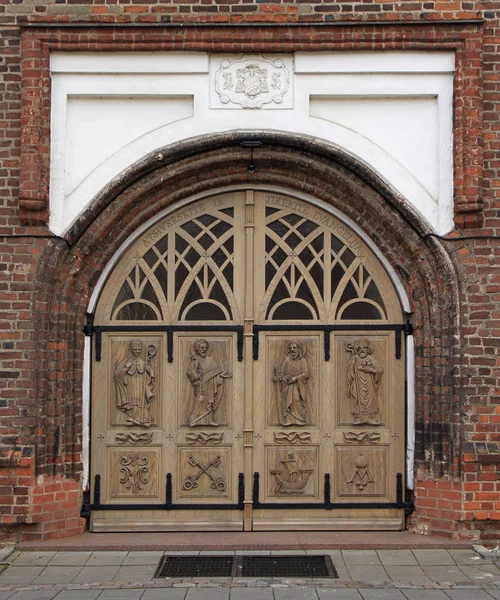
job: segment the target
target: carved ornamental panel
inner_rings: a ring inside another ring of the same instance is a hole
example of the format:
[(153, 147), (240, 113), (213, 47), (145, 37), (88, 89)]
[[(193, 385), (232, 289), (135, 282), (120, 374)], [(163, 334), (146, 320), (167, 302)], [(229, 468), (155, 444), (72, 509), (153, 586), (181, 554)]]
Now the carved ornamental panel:
[(267, 494), (271, 499), (309, 498), (318, 498), (318, 477), (319, 471), (317, 447), (300, 448), (292, 446), (288, 447), (266, 447)]
[(201, 449), (191, 448), (179, 448), (178, 482), (178, 491), (180, 499), (195, 499), (199, 500), (210, 499), (214, 501), (228, 499), (232, 496), (231, 459), (231, 449), (226, 447), (213, 448), (209, 447)]
[(288, 338), (278, 338), (268, 337), (267, 342), (267, 349), (268, 391), (267, 421), (269, 426), (281, 426), (287, 428), (305, 427), (315, 425), (317, 421), (318, 403), (318, 389), (317, 385), (319, 352), (317, 338), (304, 337)]
[(181, 426), (193, 428), (204, 427), (214, 428), (228, 426), (233, 396), (233, 374), (230, 368), (233, 362), (232, 338), (206, 338), (180, 337), (179, 342), (179, 403), (181, 418)]
[(368, 426), (382, 427), (387, 420), (387, 386), (389, 357), (388, 352), (388, 340), (386, 336), (337, 336), (335, 345), (338, 403), (338, 424), (364, 428)]
[(340, 497), (355, 497), (359, 496), (382, 497), (388, 497), (388, 447), (362, 447), (358, 448), (348, 447), (337, 447), (337, 454), (335, 482), (336, 495)]
[(115, 337), (110, 339), (109, 368), (112, 375), (109, 380), (110, 386), (109, 396), (111, 400), (109, 407), (110, 421), (112, 425), (143, 430), (158, 426), (161, 413), (162, 384), (158, 369), (162, 359), (162, 339), (158, 337), (143, 336), (122, 338)]
[(134, 503), (140, 498), (159, 499), (159, 473), (161, 460), (159, 448), (139, 449), (133, 446), (122, 446), (118, 448), (109, 447), (107, 456), (109, 497), (117, 499), (127, 498)]

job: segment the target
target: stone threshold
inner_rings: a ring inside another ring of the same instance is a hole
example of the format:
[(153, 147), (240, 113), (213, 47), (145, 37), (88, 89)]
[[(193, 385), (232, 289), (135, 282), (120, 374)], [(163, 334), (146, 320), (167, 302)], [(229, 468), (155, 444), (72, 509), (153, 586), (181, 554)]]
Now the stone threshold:
[(473, 542), (469, 540), (457, 540), (434, 536), (423, 536), (403, 531), (394, 532), (388, 531), (352, 532), (300, 531), (302, 532), (179, 532), (157, 533), (144, 532), (124, 533), (86, 533), (79, 536), (43, 541), (22, 542), (16, 545), (16, 550), (29, 551), (78, 551), (119, 550), (142, 551), (154, 550), (169, 551), (190, 551), (275, 550), (346, 550), (369, 549), (379, 550), (392, 549), (471, 549)]

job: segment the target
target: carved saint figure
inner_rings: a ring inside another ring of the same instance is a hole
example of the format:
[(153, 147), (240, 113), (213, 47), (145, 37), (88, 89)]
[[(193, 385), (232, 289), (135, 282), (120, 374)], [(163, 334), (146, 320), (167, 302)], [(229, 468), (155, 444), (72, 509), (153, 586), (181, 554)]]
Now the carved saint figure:
[(126, 425), (133, 426), (150, 427), (151, 405), (154, 398), (155, 376), (151, 363), (152, 358), (157, 354), (157, 348), (152, 344), (147, 347), (147, 356), (144, 358), (143, 342), (139, 339), (135, 339), (130, 342), (129, 351), (125, 359), (116, 366), (114, 373), (114, 377), (116, 396), (116, 407), (126, 415)]
[(346, 351), (353, 353), (347, 365), (347, 394), (351, 407), (354, 425), (365, 424), (380, 425), (378, 392), (381, 384), (383, 369), (372, 356), (373, 352), (373, 347), (367, 339), (362, 338), (355, 342), (346, 344)]
[(285, 426), (296, 425), (309, 425), (308, 408), (309, 403), (308, 384), (309, 374), (308, 367), (301, 342), (293, 340), (287, 343), (287, 356), (284, 360), (281, 366), (275, 365), (273, 380), (278, 386), (278, 396), (281, 400), (278, 407), (279, 420), (280, 424)]
[(195, 342), (191, 350), (190, 364), (187, 371), (187, 376), (193, 386), (194, 394), (194, 403), (188, 419), (189, 426), (219, 426), (215, 419), (215, 414), (221, 403), (225, 392), (224, 379), (232, 377), (232, 373), (224, 370), (211, 356), (209, 343), (202, 339)]

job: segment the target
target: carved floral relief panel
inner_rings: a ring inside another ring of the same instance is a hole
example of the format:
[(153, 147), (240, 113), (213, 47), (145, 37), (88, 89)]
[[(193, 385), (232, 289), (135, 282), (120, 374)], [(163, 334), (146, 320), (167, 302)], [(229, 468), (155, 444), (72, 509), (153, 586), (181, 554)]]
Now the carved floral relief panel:
[(317, 421), (318, 403), (317, 395), (318, 391), (318, 338), (286, 337), (275, 337), (269, 336), (267, 340), (266, 366), (267, 370), (267, 426), (294, 427), (303, 427), (315, 425)]
[(361, 447), (336, 447), (336, 454), (335, 489), (338, 496), (353, 496), (388, 497), (388, 446), (371, 447), (363, 446)]
[(314, 446), (308, 447), (287, 446), (274, 447), (268, 445), (265, 449), (266, 463), (265, 470), (266, 474), (266, 497), (285, 499), (318, 498), (318, 477), (319, 473), (318, 454), (318, 447)]
[(145, 498), (154, 499), (159, 497), (160, 448), (152, 448), (144, 449), (131, 446), (121, 446), (117, 448), (108, 446), (107, 453), (108, 483), (109, 499), (127, 498), (130, 502), (136, 502), (140, 499)]
[(233, 395), (233, 374), (231, 368), (233, 361), (232, 338), (198, 337), (179, 337), (179, 371), (178, 375), (179, 389), (179, 406), (181, 426), (190, 428), (205, 427), (213, 428), (229, 425)]
[(178, 480), (177, 484), (178, 494), (181, 499), (186, 498), (199, 500), (205, 498), (214, 501), (228, 499), (232, 494), (232, 483), (231, 479), (232, 459), (231, 447), (209, 447), (201, 449), (193, 447), (180, 447), (178, 451)]
[(338, 407), (338, 423), (342, 425), (367, 427), (368, 426), (382, 426), (386, 422), (387, 416), (388, 364), (388, 338), (384, 336), (339, 336), (335, 338), (335, 352)]
[(159, 369), (162, 363), (162, 338), (145, 336), (129, 337), (114, 337), (109, 339), (110, 348), (109, 357), (109, 419), (112, 426), (123, 426), (142, 430), (159, 425), (161, 414), (162, 390), (161, 374)]

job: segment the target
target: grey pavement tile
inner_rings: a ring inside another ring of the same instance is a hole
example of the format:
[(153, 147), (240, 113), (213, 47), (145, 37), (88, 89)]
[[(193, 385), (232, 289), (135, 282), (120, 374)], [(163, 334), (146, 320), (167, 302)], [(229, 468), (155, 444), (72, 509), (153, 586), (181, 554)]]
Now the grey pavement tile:
[(319, 600), (361, 600), (361, 596), (357, 590), (353, 589), (317, 589)]
[(462, 565), (479, 566), (485, 563), (484, 559), (477, 553), (473, 549), (467, 550), (452, 550), (454, 549), (448, 551), (458, 565)]
[(274, 588), (274, 592), (275, 600), (318, 600), (318, 596), (316, 590), (313, 588)]
[(30, 583), (43, 571), (44, 567), (42, 566), (11, 566), (0, 575), (0, 585), (9, 583), (14, 584), (26, 584)]
[(112, 590), (104, 590), (99, 597), (99, 600), (140, 600), (144, 592), (144, 589), (114, 589)]
[(244, 555), (259, 555), (257, 556), (264, 555), (269, 555), (272, 553), (269, 550), (265, 551), (260, 550), (258, 551), (243, 550), (239, 550), (235, 552), (235, 555), (241, 556)]
[(393, 566), (405, 566), (418, 565), (417, 560), (411, 550), (405, 550), (382, 550), (376, 551), (383, 565), (386, 566), (390, 565)]
[(122, 564), (122, 566), (129, 565), (158, 565), (163, 555), (163, 551), (132, 551), (134, 552), (129, 552)]
[(359, 589), (360, 593), (363, 599), (364, 600), (406, 600), (403, 594), (400, 590), (394, 589)]
[(112, 581), (114, 577), (120, 568), (119, 566), (84, 566), (78, 575), (74, 578), (73, 583), (95, 583)]
[(198, 556), (200, 553), (200, 551), (166, 551), (165, 550), (164, 555), (171, 556)]
[(488, 590), (488, 593), (496, 600), (500, 600), (500, 590)]
[(500, 569), (492, 564), (483, 564), (481, 566), (475, 567), (464, 565), (460, 567), (464, 574), (477, 584), (480, 585), (493, 582), (495, 583), (500, 582)]
[(127, 557), (128, 552), (124, 551), (94, 551), (90, 557), (87, 562), (87, 566), (102, 566), (121, 565)]
[(55, 566), (53, 567), (49, 566), (44, 569), (39, 576), (35, 579), (33, 583), (38, 584), (63, 584), (72, 582), (74, 578), (78, 575), (82, 568), (81, 566)]
[(209, 555), (216, 556), (234, 556), (235, 552), (236, 551), (200, 551), (199, 554), (201, 556), (211, 556)]
[(491, 600), (491, 596), (485, 591), (476, 589), (470, 589), (466, 590), (446, 590), (446, 593), (451, 600)]
[(347, 564), (347, 569), (352, 580), (360, 582), (386, 582), (391, 581), (390, 577), (382, 566), (358, 565), (351, 565)]
[(78, 551), (74, 552), (57, 552), (51, 559), (48, 564), (50, 566), (77, 566), (81, 565), (82, 566), (85, 564), (92, 554), (92, 551), (81, 552)]
[(166, 588), (162, 589), (151, 589), (145, 590), (144, 594), (141, 600), (184, 600), (187, 592), (187, 588)]
[(101, 593), (101, 590), (63, 590), (56, 596), (55, 600), (96, 600)]
[(230, 590), (227, 588), (190, 588), (186, 596), (186, 600), (229, 600)]
[[(271, 555), (295, 556), (302, 556), (306, 555), (306, 551), (304, 550), (271, 550)], [(318, 554), (316, 555), (320, 554), (322, 553), (316, 553)]]
[(417, 589), (405, 589), (401, 590), (408, 600), (449, 600), (445, 593), (441, 590)]
[(26, 565), (39, 566), (43, 565), (47, 565), (56, 553), (55, 551), (43, 551), (39, 552), (23, 552), (10, 564), (17, 566)]
[(0, 600), (9, 600), (12, 596), (12, 595), (16, 593), (15, 590), (10, 590), (12, 591), (0, 591)]
[(231, 588), (230, 600), (273, 600), (274, 598), (272, 589), (238, 588)]
[(135, 582), (139, 582), (150, 581), (153, 577), (157, 567), (157, 565), (146, 565), (130, 566), (121, 566), (113, 579), (114, 581)]
[(343, 550), (342, 555), (346, 565), (380, 565), (381, 563), (377, 553), (375, 550)]
[(433, 583), (420, 566), (408, 566), (404, 565), (394, 566), (385, 565), (385, 570), (393, 582), (414, 584), (419, 585), (429, 585)]
[(422, 566), (425, 573), (432, 581), (441, 583), (448, 582), (469, 582), (471, 581), (459, 567), (455, 566)]
[(419, 564), (423, 566), (425, 565), (436, 566), (455, 565), (455, 561), (448, 551), (443, 549), (420, 549), (416, 550), (413, 550), (413, 555), (414, 554)]
[(53, 591), (45, 590), (19, 590), (13, 597), (12, 595), (12, 600), (51, 600), (57, 596), (58, 590), (51, 590)]

